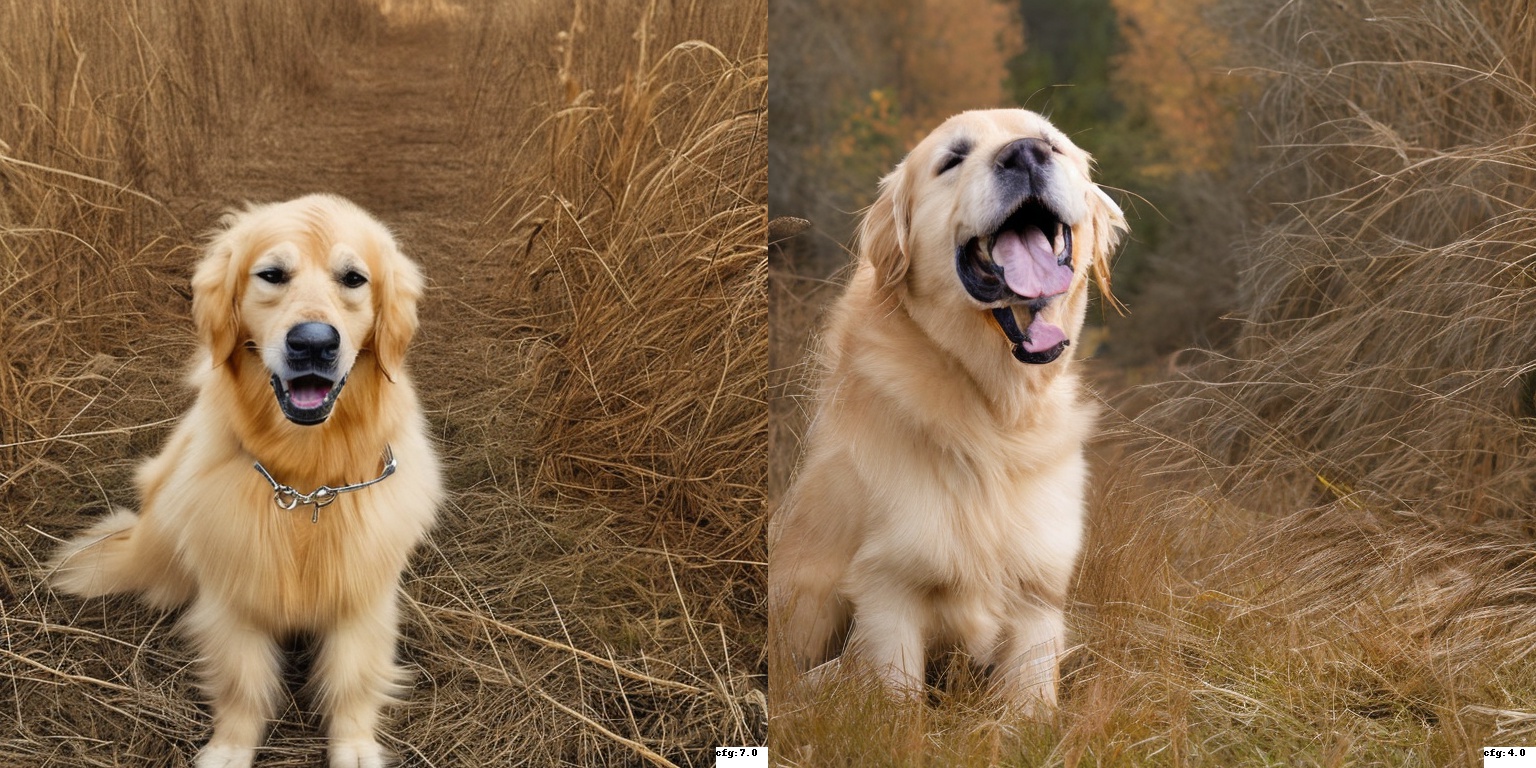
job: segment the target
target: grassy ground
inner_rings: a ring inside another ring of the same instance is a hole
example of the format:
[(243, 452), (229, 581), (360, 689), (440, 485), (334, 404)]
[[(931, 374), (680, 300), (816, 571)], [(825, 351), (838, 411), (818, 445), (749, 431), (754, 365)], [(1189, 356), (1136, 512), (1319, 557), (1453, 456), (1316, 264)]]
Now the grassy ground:
[[(899, 706), (856, 678), (817, 691), (793, 690), (774, 701), (770, 744), (785, 765), (1480, 765), (1482, 745), (1536, 744), (1536, 524), (1530, 500), (1536, 481), (1532, 395), (1531, 232), (1536, 210), (1529, 127), (1536, 118), (1536, 72), (1524, 4), (1495, 3), (1231, 3), (1223, 20), (1259, 89), (1250, 113), (1265, 146), (1241, 175), (1257, 216), (1238, 250), (1243, 287), (1232, 347), (1169, 361), (1160, 384), (1131, 389), (1110, 360), (1087, 363), (1107, 408), (1095, 452), (1089, 535), (1067, 614), (1073, 649), (1063, 666), (1062, 707), (1049, 724), (1024, 721), (987, 703), (967, 674), (956, 674), (923, 705)], [(777, 357), (787, 360), (829, 291), (775, 271), (773, 316)], [(775, 392), (804, 393), (804, 369), (784, 369)], [(794, 430), (782, 430), (774, 458), (793, 457)], [(1131, 298), (1137, 316), (1159, 309)]]
[[(39, 565), (59, 538), (114, 504), (132, 504), (131, 469), (155, 450), (190, 397), (179, 381), (193, 345), (186, 288), (198, 237), (227, 205), (329, 190), (350, 197), (388, 223), (430, 279), (411, 366), (444, 458), (451, 497), (430, 544), (411, 561), (402, 654), (417, 676), (386, 734), (407, 765), (522, 764), (713, 764), (710, 746), (766, 740), (761, 603), (764, 406), (765, 9), (762, 2), (517, 4), (148, 1), (135, 4), (13, 4), (0, 11), (0, 90), (21, 95), (0, 123), (0, 655), (0, 765), (182, 765), (209, 728), (174, 621), (122, 599), (84, 602), (53, 596), (40, 581)], [(259, 764), (313, 765), (323, 744), (301, 690), (304, 643), (294, 645), (293, 694)]]

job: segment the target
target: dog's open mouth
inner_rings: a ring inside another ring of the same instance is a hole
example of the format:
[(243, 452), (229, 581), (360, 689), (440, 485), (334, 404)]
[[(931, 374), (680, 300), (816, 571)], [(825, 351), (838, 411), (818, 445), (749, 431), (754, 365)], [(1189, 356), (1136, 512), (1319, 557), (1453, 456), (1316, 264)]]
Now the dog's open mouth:
[[(1053, 298), (1067, 292), (1073, 277), (1073, 245), (1071, 228), (1046, 206), (1033, 199), (1023, 201), (991, 234), (973, 237), (958, 247), (956, 253), (957, 271), (963, 286), (972, 297), (985, 304), (1002, 304), (992, 309), (994, 319), (1013, 345), (1012, 353), (1021, 363), (1042, 364), (1054, 361), (1070, 343), (1061, 328), (1044, 320), (1041, 312)], [(1026, 327), (1021, 330), (1012, 310), (1013, 306), (1024, 306), (1032, 317)]]
[(322, 423), (328, 418), (339, 394), (346, 382), (345, 375), (338, 381), (312, 373), (285, 380), (275, 373), (271, 378), (271, 384), (284, 416), (292, 422), (302, 425), (314, 425)]

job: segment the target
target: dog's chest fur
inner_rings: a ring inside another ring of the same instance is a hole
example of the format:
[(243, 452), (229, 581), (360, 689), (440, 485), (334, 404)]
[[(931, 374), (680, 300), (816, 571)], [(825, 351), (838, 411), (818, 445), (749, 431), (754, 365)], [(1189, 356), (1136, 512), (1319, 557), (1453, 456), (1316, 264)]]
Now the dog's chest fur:
[[(420, 435), (401, 435), (393, 446), (401, 469), (381, 484), (343, 496), (319, 510), (318, 521), (312, 522), (314, 510), (306, 505), (287, 511), (275, 505), (271, 486), (254, 469), (230, 435), (176, 435), (162, 454), (146, 464), (139, 474), (145, 510), (162, 530), (175, 531), (175, 556), (186, 573), (197, 574), (197, 590), (232, 607), (256, 624), (277, 632), (309, 629), (366, 609), (391, 594), (410, 552), (423, 538), (433, 519), (435, 482), (423, 483), (417, 475), (435, 472), (435, 462)], [(333, 486), (361, 480), (376, 469), (366, 469), (356, 477), (338, 478)], [(412, 519), (380, 520), (379, 514), (410, 515)]]
[[(903, 377), (858, 375), (857, 370), (880, 370), (874, 361), (845, 359), (850, 375), (844, 376), (824, 418), (849, 421), (836, 431), (861, 437), (843, 448), (867, 500), (862, 539), (848, 573), (855, 582), (868, 578), (901, 581), (906, 588), (932, 595), (936, 602), (953, 606), (970, 604), (983, 613), (1004, 612), (1018, 599), (1035, 599), (1057, 604), (1063, 599), (1082, 536), (1083, 490), (1086, 478), (1083, 444), (1093, 420), (1092, 408), (1082, 403), (1074, 377), (1062, 376), (1026, 396), (1034, 399), (1019, 418), (998, 418), (1002, 410), (973, 393), (965, 397), (953, 370), (917, 371)], [(933, 397), (935, 386), (957, 390), (952, 398)], [(929, 404), (925, 409), (912, 407), (917, 399)]]

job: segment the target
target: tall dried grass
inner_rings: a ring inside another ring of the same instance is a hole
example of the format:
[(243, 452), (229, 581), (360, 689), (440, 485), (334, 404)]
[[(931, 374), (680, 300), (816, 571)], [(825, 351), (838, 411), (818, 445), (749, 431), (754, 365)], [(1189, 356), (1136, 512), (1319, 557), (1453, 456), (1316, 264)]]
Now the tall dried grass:
[(1182, 379), (1133, 393), (1141, 411), (1128, 420), (1112, 409), (1099, 456), (1089, 538), (1068, 618), (1078, 644), (1064, 666), (1062, 710), (1050, 724), (1025, 723), (978, 701), (973, 685), (938, 694), (939, 707), (904, 707), (884, 701), (860, 680), (774, 704), (773, 747), (791, 765), (838, 765), (875, 759), (884, 764), (1017, 765), (1479, 765), (1483, 744), (1529, 744), (1536, 733), (1536, 548), (1532, 544), (1532, 341), (1531, 225), (1536, 219), (1536, 55), (1523, 2), (1276, 2), (1227, 4), (1224, 20), (1262, 93), (1250, 110), (1262, 143), (1247, 174), (1257, 201), (1269, 208), (1244, 247), (1237, 340), (1230, 349), (1188, 356)]
[[(766, 738), (765, 684), (761, 677), (764, 446), (766, 114), (765, 5), (759, 2), (673, 4), (636, 1), (553, 6), (491, 6), (475, 24), (483, 33), (465, 49), (481, 76), (467, 87), (476, 110), (468, 125), (477, 161), (489, 169), (475, 190), (492, 204), (478, 227), (487, 247), (473, 257), (495, 277), (474, 302), (516, 356), (486, 361), (489, 377), (510, 382), (495, 392), (502, 415), (491, 412), (468, 428), (485, 439), (522, 447), (515, 486), (538, 527), (512, 534), (521, 559), (496, 569), (547, 594), (555, 613), (511, 606), (523, 625), (581, 646), (636, 657), (671, 686), (639, 685), (609, 674), (564, 680), (551, 696), (580, 700), (591, 718), (622, 727), (679, 764), (709, 765), (715, 743), (760, 743)], [(595, 736), (577, 761), (587, 765), (631, 761), (634, 753), (620, 741)], [(568, 664), (567, 651), (522, 660), (529, 666)], [(572, 611), (572, 604), (623, 606), (623, 610)], [(570, 723), (570, 713), (550, 712), (554, 724)]]
[(1284, 210), (1246, 247), (1242, 335), (1232, 360), (1214, 363), (1205, 378), (1222, 381), (1166, 402), (1152, 418), (1195, 423), (1200, 445), (1216, 466), (1241, 468), (1232, 490), (1255, 484), (1282, 509), (1352, 494), (1353, 504), (1417, 509), (1460, 521), (1528, 517), (1536, 465), (1530, 433), (1536, 318), (1531, 315), (1536, 186), (1536, 148), (1529, 139), (1536, 109), (1536, 42), (1498, 13), (1524, 18), (1515, 5), (1437, 3), (1318, 7), (1249, 18), (1269, 85), (1260, 104), (1264, 140), (1275, 147), (1262, 190)]
[[(1166, 385), (1132, 428), (1140, 472), (1159, 472), (1160, 494), (1131, 501), (1183, 565), (1169, 592), (1223, 618), (1221, 628), (1263, 617), (1245, 636), (1269, 661), (1231, 679), (1229, 707), (1249, 711), (1251, 720), (1315, 734), (1298, 752), (1351, 758), (1371, 743), (1383, 759), (1474, 764), (1480, 743), (1526, 738), (1536, 729), (1533, 588), (1533, 396), (1532, 225), (1536, 223), (1536, 48), (1522, 25), (1528, 10), (1522, 2), (1275, 4), (1228, 10), (1265, 91), (1255, 107), (1265, 148), (1255, 169), (1259, 195), (1277, 210), (1240, 252), (1244, 270), (1238, 342), (1193, 367), (1187, 380)], [(1276, 698), (1275, 685), (1302, 686), (1311, 707)]]
[[(518, 239), (491, 252), (519, 262), (497, 289), (508, 302), (532, 295), (535, 314), (564, 314), (569, 322), (559, 336), (541, 339), (548, 346), (531, 375), (551, 390), (537, 439), (550, 456), (537, 478), (556, 494), (586, 501), (640, 491), (635, 543), (657, 544), (670, 533), (671, 543), (732, 559), (756, 548), (763, 475), (765, 267), (763, 196), (766, 192), (765, 57), (761, 54), (765, 7), (749, 2), (659, 9), (650, 4), (598, 4), (585, 10), (580, 2), (557, 44), (564, 49), (550, 118), (542, 126), (525, 125), (523, 142), (497, 164), (549, 179), (544, 189), (518, 182), (503, 184), (494, 211), (482, 225)], [(680, 34), (686, 30), (709, 30), (720, 46)], [(733, 542), (723, 550), (701, 542), (714, 539)], [(613, 45), (614, 38), (634, 40), (631, 46)]]

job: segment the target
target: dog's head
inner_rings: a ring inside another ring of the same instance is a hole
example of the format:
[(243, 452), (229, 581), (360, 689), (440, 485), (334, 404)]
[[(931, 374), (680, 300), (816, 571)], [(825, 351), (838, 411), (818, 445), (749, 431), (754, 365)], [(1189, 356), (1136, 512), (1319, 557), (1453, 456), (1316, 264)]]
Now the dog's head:
[(326, 422), (357, 365), (369, 365), (389, 379), (400, 374), (406, 348), (417, 327), (416, 308), (424, 283), (417, 266), (401, 254), (388, 230), (356, 205), (331, 195), (312, 195), (283, 203), (253, 206), (225, 215), (193, 277), (193, 312), (201, 343), (217, 366), (236, 366), (243, 354), (258, 360), (271, 389), (273, 404), (290, 423), (314, 426)]
[(1010, 343), (1013, 356), (1022, 363), (1045, 364), (1057, 360), (1081, 327), (1089, 274), (1093, 275), (1105, 295), (1110, 297), (1108, 260), (1127, 225), (1120, 209), (1091, 179), (1091, 158), (1040, 115), (1022, 109), (965, 112), (949, 119), (919, 143), (881, 184), (881, 193), (860, 227), (860, 252), (874, 269), (877, 291), (903, 304), (918, 322), (932, 331), (962, 313), (985, 317)]

